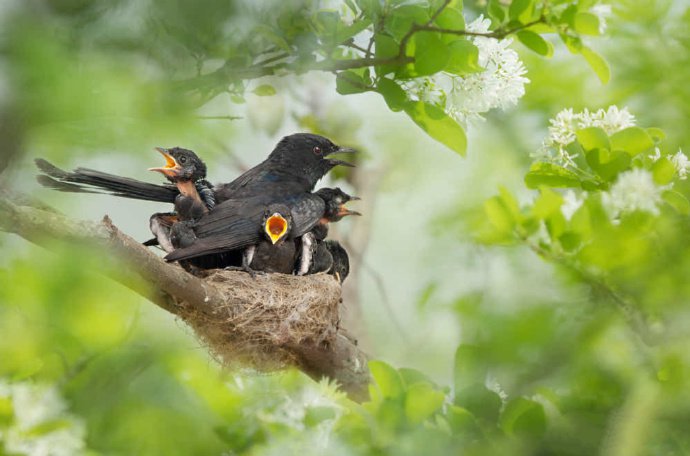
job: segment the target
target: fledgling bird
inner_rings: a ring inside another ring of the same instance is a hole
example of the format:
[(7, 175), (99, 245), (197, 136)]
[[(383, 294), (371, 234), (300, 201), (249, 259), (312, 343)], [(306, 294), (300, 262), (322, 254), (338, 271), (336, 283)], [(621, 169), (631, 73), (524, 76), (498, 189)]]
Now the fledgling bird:
[[(163, 156), (166, 162), (165, 166), (152, 168), (148, 170), (161, 173), (176, 187), (179, 193), (174, 200), (175, 213), (158, 213), (151, 216), (150, 221), (150, 227), (161, 247), (168, 253), (175, 249), (193, 243), (194, 237), (191, 224), (215, 206), (215, 198), (211, 186), (206, 179), (207, 168), (205, 164), (197, 154), (190, 150), (178, 147), (168, 149), (158, 147), (154, 148)], [(144, 245), (152, 245), (155, 243), (150, 241)]]

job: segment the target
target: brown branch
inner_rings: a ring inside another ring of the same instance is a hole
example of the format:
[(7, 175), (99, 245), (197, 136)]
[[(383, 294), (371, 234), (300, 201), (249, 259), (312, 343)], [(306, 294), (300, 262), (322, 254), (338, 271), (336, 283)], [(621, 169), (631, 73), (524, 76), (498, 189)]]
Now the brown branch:
[(107, 216), (101, 223), (73, 220), (55, 212), (32, 206), (28, 199), (3, 190), (0, 194), (0, 231), (13, 233), (49, 249), (58, 241), (94, 246), (105, 258), (125, 262), (127, 267), (118, 267), (109, 261), (104, 261), (99, 272), (121, 283), (192, 326), (214, 355), (225, 364), (237, 364), (264, 370), (294, 365), (314, 379), (326, 377), (338, 382), (354, 400), (366, 399), (369, 377), (365, 354), (357, 347), (357, 342), (340, 330), (338, 312), (341, 299), (339, 283), (331, 276), (325, 274), (302, 277), (270, 274), (253, 279), (246, 273), (231, 271), (218, 271), (203, 279), (190, 274), (177, 265), (168, 263), (116, 228)]

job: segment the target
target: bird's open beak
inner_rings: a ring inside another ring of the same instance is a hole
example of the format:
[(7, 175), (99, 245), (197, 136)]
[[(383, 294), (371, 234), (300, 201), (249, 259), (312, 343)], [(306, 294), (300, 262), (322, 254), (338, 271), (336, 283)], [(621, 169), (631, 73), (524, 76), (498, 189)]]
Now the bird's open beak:
[(269, 217), (266, 221), (264, 228), (265, 232), (269, 237), (272, 243), (275, 244), (287, 233), (288, 229), (288, 222), (281, 214), (276, 212)]
[(166, 161), (166, 165), (162, 167), (149, 168), (149, 171), (156, 171), (161, 173), (167, 176), (174, 177), (178, 176), (182, 169), (182, 168), (176, 161), (169, 153), (167, 149), (159, 147), (154, 148), (164, 157)]
[(347, 216), (361, 216), (362, 214), (356, 211), (348, 210), (350, 209), (346, 208), (344, 204), (339, 207), (339, 209), (337, 215), (340, 218)]
[[(342, 154), (340, 153), (353, 154), (358, 152), (355, 149), (346, 147), (339, 147), (338, 149), (332, 152), (325, 154), (325, 155), (329, 156), (333, 154)], [(328, 161), (333, 167), (338, 165), (352, 167), (357, 166), (346, 161), (341, 160), (337, 159), (330, 159), (329, 157)]]

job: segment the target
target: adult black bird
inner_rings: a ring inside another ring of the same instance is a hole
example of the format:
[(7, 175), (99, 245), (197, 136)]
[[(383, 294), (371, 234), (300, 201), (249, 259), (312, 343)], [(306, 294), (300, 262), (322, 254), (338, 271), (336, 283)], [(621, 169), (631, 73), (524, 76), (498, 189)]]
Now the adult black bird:
[[(207, 180), (203, 183), (210, 191), (217, 203), (233, 198), (256, 194), (264, 188), (271, 188), (276, 183), (284, 183), (284, 191), (311, 190), (318, 179), (336, 165), (353, 166), (342, 160), (325, 158), (335, 152), (354, 152), (350, 149), (340, 148), (322, 136), (305, 133), (298, 133), (282, 138), (268, 158), (229, 183), (223, 183), (214, 187)], [(35, 163), (44, 174), (38, 175), (37, 180), (43, 186), (65, 192), (90, 193), (104, 193), (122, 197), (160, 202), (174, 203), (179, 191), (175, 185), (167, 184), (159, 185), (81, 167), (69, 172), (62, 170), (44, 159), (36, 159)]]
[(184, 260), (204, 255), (241, 249), (257, 244), (261, 239), (261, 224), (266, 207), (271, 204), (283, 204), (287, 206), (293, 221), (292, 236), (296, 238), (310, 231), (318, 222), (325, 209), (325, 201), (317, 195), (310, 193), (317, 181), (336, 165), (353, 166), (341, 160), (329, 158), (330, 154), (355, 151), (339, 147), (326, 138), (310, 134), (296, 134), (283, 138), (265, 161), (248, 171), (231, 183), (216, 189), (216, 195), (220, 199), (230, 195), (230, 199), (224, 200), (195, 223), (194, 228), (197, 239), (192, 245), (177, 250), (166, 256), (167, 261)]

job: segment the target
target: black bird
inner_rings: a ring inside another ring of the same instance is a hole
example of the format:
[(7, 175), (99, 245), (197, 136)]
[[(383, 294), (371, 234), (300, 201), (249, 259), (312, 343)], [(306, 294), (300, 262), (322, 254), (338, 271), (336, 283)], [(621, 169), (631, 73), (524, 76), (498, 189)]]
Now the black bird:
[(268, 157), (262, 162), (229, 183), (216, 186), (215, 190), (218, 201), (255, 195), (268, 192), (283, 194), (293, 194), (311, 191), (317, 182), (336, 165), (353, 166), (350, 162), (326, 157), (338, 153), (354, 153), (353, 149), (337, 146), (328, 139), (322, 136), (308, 133), (298, 133), (282, 138)]
[[(323, 188), (314, 193), (325, 202), (325, 208), (323, 214), (319, 219), (317, 223), (308, 234), (302, 236), (302, 243), (308, 246), (303, 248), (299, 266), (297, 271), (298, 275), (311, 274), (328, 271), (332, 264), (332, 259), (328, 250), (322, 245), (327, 236), (329, 223), (336, 222), (349, 215), (362, 215), (358, 212), (350, 210), (344, 205), (350, 201), (361, 199), (359, 197), (351, 196), (346, 193), (339, 188)], [(307, 255), (303, 255), (306, 251)]]
[[(150, 227), (156, 238), (157, 242), (166, 252), (170, 252), (179, 247), (193, 243), (194, 237), (191, 224), (215, 205), (215, 199), (210, 184), (205, 180), (207, 169), (205, 164), (193, 151), (177, 147), (169, 149), (157, 147), (156, 149), (166, 159), (166, 165), (162, 167), (151, 168), (148, 170), (159, 172), (165, 176), (177, 189), (179, 193), (175, 198), (174, 204), (175, 208), (175, 213), (158, 213), (151, 216), (150, 221)], [(145, 245), (154, 245), (153, 240), (145, 243)]]
[(297, 255), (297, 243), (292, 234), (292, 219), (289, 208), (282, 204), (272, 204), (266, 209), (262, 225), (265, 238), (255, 245), (248, 247), (244, 250), (242, 269), (252, 274), (259, 271), (289, 274), (293, 272)]
[[(269, 206), (264, 216), (262, 224), (265, 238), (257, 244), (245, 249), (245, 258), (242, 269), (250, 273), (259, 271), (289, 274), (295, 271), (300, 275), (309, 273), (328, 272), (333, 264), (332, 256), (322, 244), (327, 234), (327, 223), (338, 221), (348, 215), (361, 215), (357, 212), (348, 209), (344, 206), (348, 201), (360, 199), (347, 194), (338, 188), (334, 189), (325, 188), (313, 193), (324, 201), (324, 210), (322, 214), (305, 212), (299, 214), (305, 220), (299, 220), (300, 224), (311, 223), (318, 219), (311, 231), (296, 239), (292, 232), (293, 221), (288, 206), (280, 204)], [(308, 251), (308, 256), (304, 257), (304, 251)]]
[(293, 223), (291, 234), (294, 239), (310, 231), (319, 221), (325, 210), (325, 201), (317, 195), (310, 193), (318, 180), (336, 165), (351, 165), (341, 160), (327, 158), (330, 154), (355, 151), (339, 147), (324, 137), (308, 134), (296, 134), (283, 138), (265, 161), (245, 173), (230, 184), (216, 188), (216, 196), (222, 199), (231, 194), (232, 198), (223, 201), (196, 222), (194, 228), (197, 239), (192, 245), (175, 251), (165, 257), (169, 261), (177, 261), (215, 253), (241, 249), (257, 244), (261, 239), (261, 225), (265, 209), (271, 204), (282, 204), (288, 207)]
[[(336, 152), (354, 152), (350, 149), (340, 148), (322, 136), (305, 133), (297, 133), (283, 138), (266, 160), (243, 174), (231, 182), (220, 184), (214, 187), (204, 179), (204, 184), (213, 195), (217, 203), (236, 197), (256, 194), (265, 185), (270, 187), (277, 182), (291, 182), (283, 190), (291, 192), (295, 189), (311, 190), (318, 179), (336, 165), (354, 166), (349, 163), (335, 159), (323, 158)], [(36, 159), (35, 163), (44, 174), (36, 176), (38, 181), (43, 186), (64, 192), (87, 193), (103, 193), (122, 197), (152, 201), (174, 203), (179, 191), (175, 185), (167, 184), (160, 185), (80, 167), (70, 172), (64, 171), (44, 159)], [(301, 167), (296, 164), (301, 163)]]
[(342, 283), (344, 282), (349, 273), (349, 257), (346, 251), (337, 240), (326, 240), (321, 245), (330, 253), (332, 260), (331, 266), (326, 273), (333, 275)]

